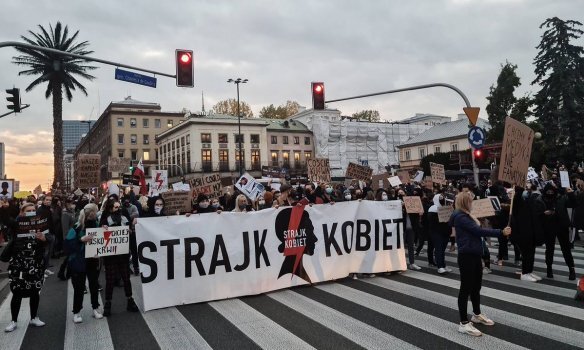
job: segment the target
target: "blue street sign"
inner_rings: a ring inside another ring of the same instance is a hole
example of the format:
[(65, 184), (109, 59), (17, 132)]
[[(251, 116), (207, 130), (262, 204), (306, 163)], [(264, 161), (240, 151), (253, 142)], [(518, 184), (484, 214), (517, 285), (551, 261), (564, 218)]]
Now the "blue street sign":
[(485, 143), (486, 134), (484, 130), (477, 126), (473, 126), (475, 127), (470, 128), (468, 134), (468, 140), (470, 145), (475, 149), (479, 149), (483, 147)]
[(152, 77), (116, 68), (115, 73), (115, 79), (128, 82), (142, 85), (150, 87), (156, 88), (156, 84), (157, 80), (155, 77)]

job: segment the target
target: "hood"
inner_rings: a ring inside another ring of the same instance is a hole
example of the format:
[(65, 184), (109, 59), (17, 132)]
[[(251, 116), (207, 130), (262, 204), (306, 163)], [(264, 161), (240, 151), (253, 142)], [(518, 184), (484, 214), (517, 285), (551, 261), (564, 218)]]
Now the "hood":
[(440, 197), (444, 195), (441, 194), (435, 194), (433, 198), (433, 205), (429, 208), (429, 212), (437, 213), (438, 212), (438, 208), (441, 206), (440, 201)]

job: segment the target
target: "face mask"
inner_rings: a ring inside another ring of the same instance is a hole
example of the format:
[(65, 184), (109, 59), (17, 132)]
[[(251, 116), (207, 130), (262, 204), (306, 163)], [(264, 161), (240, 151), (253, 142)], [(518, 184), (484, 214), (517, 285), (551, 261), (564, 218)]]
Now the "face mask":
[(351, 195), (345, 195), (345, 199), (347, 200), (351, 200), (352, 196), (351, 198)]
[(36, 216), (36, 211), (33, 211), (29, 212), (25, 212), (25, 216), (28, 217)]
[(525, 191), (523, 191), (522, 196), (523, 199), (525, 200), (529, 198), (529, 192)]
[(388, 198), (387, 194), (383, 193), (381, 197), (382, 201), (387, 201), (388, 199)]
[(202, 202), (201, 203), (200, 201), (199, 206), (204, 209), (208, 207), (209, 206), (209, 202), (205, 201)]
[(162, 206), (155, 206), (154, 210), (156, 214), (160, 214), (163, 208)]
[(219, 207), (219, 203), (213, 203), (212, 206), (214, 208), (218, 208)]
[(326, 191), (327, 194), (332, 194), (333, 190), (332, 188), (328, 187), (327, 187), (325, 191)]
[(261, 206), (264, 206), (265, 205), (265, 201), (260, 201), (257, 203)]
[(241, 211), (245, 210), (247, 205), (245, 204), (239, 204), (238, 206)]

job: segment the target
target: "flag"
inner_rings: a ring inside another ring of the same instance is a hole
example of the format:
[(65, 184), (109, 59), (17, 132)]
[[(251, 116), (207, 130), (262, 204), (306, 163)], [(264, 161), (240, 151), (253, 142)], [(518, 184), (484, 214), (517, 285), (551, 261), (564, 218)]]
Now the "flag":
[(140, 193), (142, 195), (147, 195), (148, 193), (148, 189), (147, 189), (145, 176), (144, 169), (142, 161), (142, 159), (141, 158), (139, 162), (137, 165), (134, 169), (133, 176), (139, 177)]

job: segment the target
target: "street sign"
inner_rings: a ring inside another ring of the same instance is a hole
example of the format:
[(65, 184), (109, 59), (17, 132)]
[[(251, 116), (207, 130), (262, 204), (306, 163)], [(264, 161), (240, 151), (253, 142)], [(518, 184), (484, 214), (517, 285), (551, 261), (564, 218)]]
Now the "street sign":
[(467, 116), (471, 125), (475, 126), (478, 119), (478, 117), (480, 109), (479, 107), (464, 107), (463, 110), (464, 112)]
[(116, 68), (115, 73), (115, 79), (128, 82), (146, 86), (156, 88), (156, 84), (157, 80), (156, 78), (124, 70)]
[(482, 128), (475, 126), (471, 128), (470, 127), (468, 134), (468, 140), (470, 145), (475, 149), (479, 149), (483, 147), (485, 142), (485, 132)]

